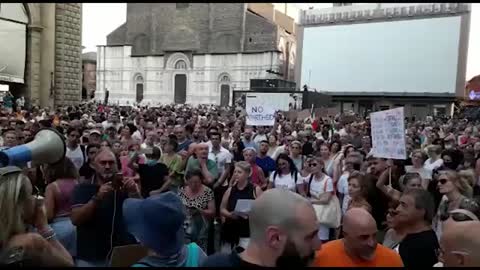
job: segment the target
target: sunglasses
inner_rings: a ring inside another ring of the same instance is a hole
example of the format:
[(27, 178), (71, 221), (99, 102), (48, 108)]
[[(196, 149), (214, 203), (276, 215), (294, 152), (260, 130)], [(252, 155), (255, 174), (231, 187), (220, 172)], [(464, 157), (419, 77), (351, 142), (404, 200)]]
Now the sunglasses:
[(440, 221), (444, 221), (451, 217), (455, 222), (473, 221), (477, 221), (479, 220), (477, 216), (470, 211), (465, 209), (456, 209), (440, 216)]
[(308, 165), (310, 166), (308, 167), (315, 167), (319, 165), (316, 163), (312, 163)]

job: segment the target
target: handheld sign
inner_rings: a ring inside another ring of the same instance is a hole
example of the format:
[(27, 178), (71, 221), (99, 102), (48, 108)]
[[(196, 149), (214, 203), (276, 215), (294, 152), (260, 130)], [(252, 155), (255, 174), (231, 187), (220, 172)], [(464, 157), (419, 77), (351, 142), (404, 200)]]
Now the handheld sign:
[(404, 124), (404, 107), (372, 113), (370, 114), (372, 139), (372, 153), (374, 157), (397, 159), (406, 159), (405, 131)]
[(259, 96), (251, 95), (246, 96), (246, 105), (247, 119), (246, 124), (252, 126), (273, 126), (275, 122), (275, 107), (268, 102), (264, 102), (264, 99)]

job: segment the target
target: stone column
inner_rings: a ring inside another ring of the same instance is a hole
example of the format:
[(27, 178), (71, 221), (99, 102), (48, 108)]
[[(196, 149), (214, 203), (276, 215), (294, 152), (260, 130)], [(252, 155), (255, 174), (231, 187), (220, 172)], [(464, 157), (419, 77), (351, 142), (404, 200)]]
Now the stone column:
[(38, 53), (42, 59), (39, 72), (40, 76), (39, 103), (41, 107), (47, 107), (54, 108), (52, 87), (54, 84), (54, 76), (51, 74), (55, 72), (55, 3), (46, 3), (41, 5), (40, 10), (42, 26), (44, 27), (40, 41), (41, 49)]
[(40, 105), (40, 63), (41, 59), (40, 55), (41, 51), (40, 41), (42, 34), (43, 27), (36, 25), (29, 25), (27, 32), (27, 50), (26, 54), (27, 64), (26, 62), (25, 85), (27, 91), (25, 91), (25, 99), (30, 101), (30, 105), (39, 106)]
[(82, 50), (81, 41), (81, 3), (56, 3), (55, 22), (56, 29), (55, 36), (55, 94), (54, 96), (55, 106), (62, 105), (69, 105), (78, 104), (81, 100), (81, 90), (82, 86), (81, 75), (81, 48)]

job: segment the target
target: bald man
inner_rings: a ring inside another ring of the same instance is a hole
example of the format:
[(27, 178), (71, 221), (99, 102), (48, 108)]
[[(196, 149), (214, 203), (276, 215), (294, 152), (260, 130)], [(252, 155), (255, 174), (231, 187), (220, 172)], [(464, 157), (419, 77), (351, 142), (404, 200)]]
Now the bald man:
[(320, 249), (321, 241), (317, 238), (318, 230), (318, 223), (315, 212), (310, 202), (298, 194), (281, 189), (270, 189), (265, 192), (253, 202), (252, 208), (249, 214), (250, 236), (249, 244), (245, 250), (238, 246), (231, 254), (216, 254), (208, 258), (202, 266), (207, 267), (281, 267), (285, 266), (294, 268), (308, 266), (313, 260), (315, 250)]
[(133, 180), (123, 181), (122, 187), (115, 190), (112, 184), (112, 180), (117, 172), (116, 159), (112, 151), (108, 149), (104, 149), (97, 154), (94, 161), (95, 174), (93, 178), (86, 181), (75, 186), (73, 193), (71, 219), (73, 224), (77, 226), (77, 266), (108, 266), (107, 257), (113, 247), (137, 243), (135, 239), (128, 233), (123, 222), (123, 216), (122, 207), (123, 201), (129, 197), (140, 197), (139, 191)]
[(476, 267), (480, 266), (480, 222), (476, 221), (469, 221), (459, 222), (449, 221), (445, 223), (442, 237), (440, 243), (442, 251), (441, 261), (442, 261), (445, 267)]
[(198, 144), (192, 144), (191, 147), (194, 147), (194, 151), (195, 155), (190, 156), (187, 162), (185, 173), (194, 170), (200, 170), (204, 178), (204, 183), (208, 186), (213, 187), (213, 185), (219, 176), (218, 168), (215, 161), (208, 159), (209, 148), (207, 143), (200, 143)]
[(345, 213), (343, 223), (343, 232), (344, 238), (326, 243), (316, 255), (315, 261), (313, 265), (317, 267), (404, 267), (400, 255), (384, 246), (378, 244), (376, 239), (377, 229), (376, 222), (369, 212), (361, 208), (353, 208)]

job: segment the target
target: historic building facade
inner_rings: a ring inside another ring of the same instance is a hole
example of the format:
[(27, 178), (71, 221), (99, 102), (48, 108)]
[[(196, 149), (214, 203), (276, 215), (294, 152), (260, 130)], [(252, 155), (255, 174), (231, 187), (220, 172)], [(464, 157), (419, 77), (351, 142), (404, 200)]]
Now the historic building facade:
[(289, 17), (275, 10), (272, 5), (236, 3), (151, 3), (145, 4), (127, 3), (127, 22), (122, 25), (107, 36), (107, 46), (98, 46), (97, 61), (97, 86), (95, 98), (103, 102), (107, 90), (110, 102), (124, 104), (138, 103), (154, 105), (162, 103), (217, 104), (225, 105), (231, 104), (232, 90), (245, 90), (249, 88), (250, 79), (261, 78), (285, 78), (293, 80), (296, 47), (295, 30), (295, 22)]
[[(17, 27), (16, 36), (2, 37), (11, 42), (3, 42), (0, 46), (2, 52), (14, 53), (14, 58), (0, 57), (0, 67), (5, 66), (15, 68), (0, 76), (0, 84), (7, 84), (14, 97), (25, 96), (27, 104), (48, 107), (78, 103), (81, 99), (81, 34), (82, 8), (81, 3), (0, 3), (0, 20), (15, 23), (9, 25), (0, 23), (0, 28)], [(2, 33), (9, 33), (7, 30)]]

